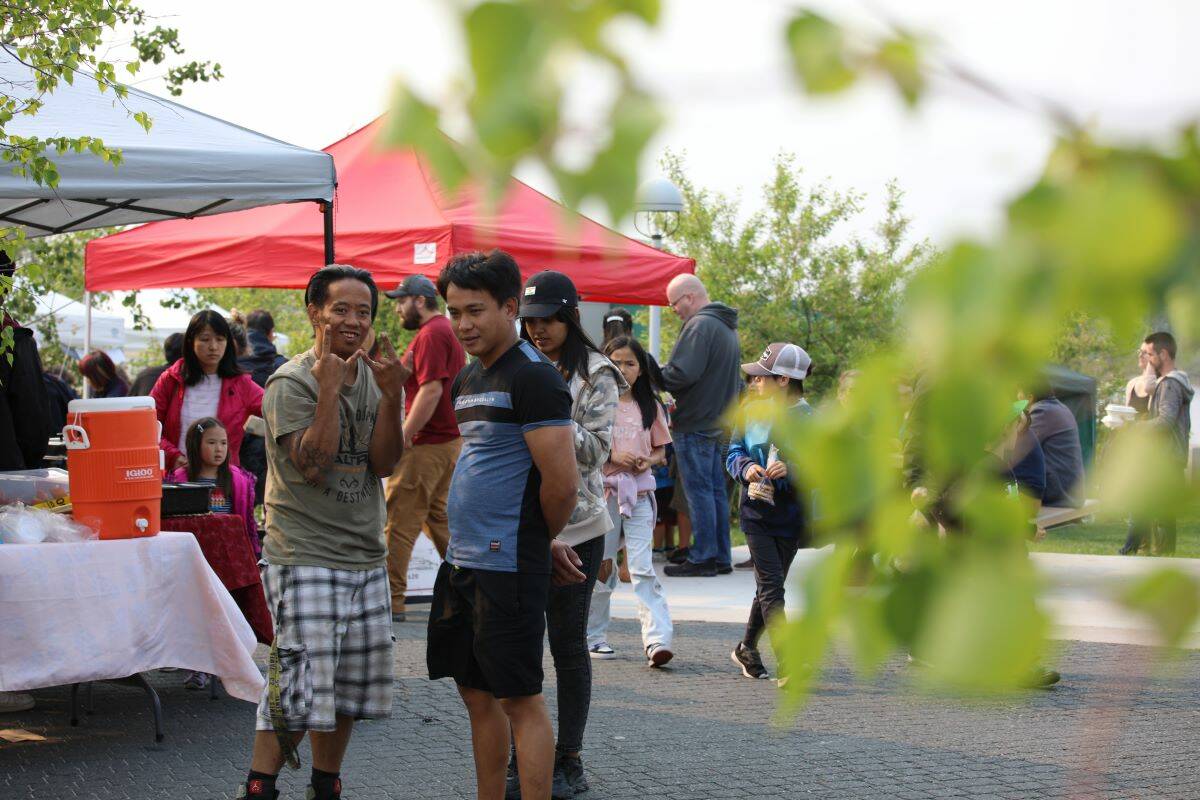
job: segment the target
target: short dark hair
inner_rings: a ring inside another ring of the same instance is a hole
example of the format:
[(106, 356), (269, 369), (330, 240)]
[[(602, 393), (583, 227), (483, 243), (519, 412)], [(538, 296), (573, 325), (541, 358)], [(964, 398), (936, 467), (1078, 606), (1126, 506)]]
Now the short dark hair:
[(424, 301), (424, 306), (427, 310), (434, 311), (440, 311), (440, 303), (439, 298), (422, 295), (417, 296)]
[(374, 322), (378, 308), (378, 288), (371, 275), (368, 271), (356, 268), (348, 265), (331, 264), (319, 270), (311, 276), (305, 291), (304, 299), (306, 306), (310, 304), (323, 307), (328, 299), (330, 285), (341, 280), (352, 279), (362, 282), (369, 288), (371, 297), (371, 317)]
[(194, 314), (184, 334), (182, 375), (185, 385), (194, 386), (202, 380), (204, 373), (194, 348), (195, 340), (205, 327), (210, 327), (216, 335), (226, 339), (227, 344), (217, 368), (217, 375), (223, 379), (243, 374), (237, 364), (233, 335), (228, 322), (220, 313), (210, 309), (206, 309)]
[(183, 353), (184, 339), (184, 335), (179, 332), (175, 332), (166, 337), (163, 344), (164, 357), (168, 366), (173, 364), (181, 358)]
[(1165, 351), (1173, 361), (1176, 358), (1177, 346), (1175, 338), (1168, 332), (1160, 331), (1151, 334), (1144, 339), (1143, 343), (1151, 344), (1155, 351)]
[(500, 306), (511, 299), (519, 299), (522, 283), (519, 267), (509, 253), (494, 248), (490, 253), (474, 252), (459, 255), (449, 260), (438, 276), (437, 286), (442, 298), (446, 298), (448, 287), (452, 284), (461, 288), (489, 292)]
[(275, 323), (271, 314), (267, 311), (263, 309), (258, 309), (251, 312), (246, 319), (246, 325), (247, 329), (259, 332), (265, 335), (270, 334), (275, 328)]

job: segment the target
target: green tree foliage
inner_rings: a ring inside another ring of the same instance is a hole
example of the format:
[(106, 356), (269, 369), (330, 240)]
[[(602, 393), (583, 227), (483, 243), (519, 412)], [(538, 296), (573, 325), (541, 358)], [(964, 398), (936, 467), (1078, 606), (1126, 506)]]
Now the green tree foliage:
[[(73, 0), (69, 3), (40, 0), (7, 0), (0, 16), (0, 48), (32, 70), (33, 81), (0, 85), (0, 159), (16, 175), (23, 176), (39, 185), (57, 187), (60, 178), (53, 154), (88, 152), (119, 169), (122, 158), (120, 150), (106, 146), (102, 139), (88, 135), (43, 138), (18, 135), (9, 131), (10, 123), (19, 116), (35, 116), (60, 83), (72, 84), (77, 80), (94, 80), (102, 92), (111, 92), (117, 103), (129, 94), (124, 81), (136, 76), (145, 63), (157, 66), (184, 54), (176, 28), (150, 27), (151, 18), (131, 0)], [(207, 61), (192, 61), (170, 66), (164, 78), (169, 92), (178, 96), (188, 82), (219, 80), (222, 76), (220, 64)], [(22, 249), (25, 238), (21, 229), (0, 226), (0, 247), (13, 256)], [(10, 279), (0, 279), (1, 310), (17, 309), (22, 303), (20, 286), (15, 291)], [(131, 35), (132, 53), (126, 58), (115, 57), (109, 38), (118, 33)], [(6, 327), (0, 334), (0, 351), (11, 360), (12, 331)], [(144, 112), (130, 114), (148, 132), (154, 121)], [(39, 285), (44, 279), (35, 275), (31, 285)], [(73, 240), (65, 240), (64, 249), (73, 247)]]
[[(459, 19), (468, 58), (468, 73), (449, 96), (430, 101), (401, 84), (394, 102), (390, 138), (394, 143), (415, 146), (424, 152), (443, 184), (453, 191), (470, 175), (496, 192), (504, 188), (516, 165), (526, 159), (540, 164), (552, 175), (565, 202), (574, 208), (590, 197), (605, 203), (614, 219), (622, 219), (630, 209), (637, 184), (639, 156), (663, 121), (660, 111), (634, 78), (622, 54), (613, 47), (611, 32), (623, 24), (654, 25), (661, 14), (659, 0), (578, 0), (568, 3), (551, 0), (491, 0), (460, 4)], [(594, 130), (577, 130), (578, 122), (567, 119), (566, 86), (579, 67), (598, 68), (612, 80), (616, 90), (606, 115), (601, 116)], [(439, 131), (443, 119), (463, 116), (470, 122), (457, 147)], [(559, 145), (572, 136), (577, 141), (600, 142), (580, 158), (567, 156)]]
[[(1037, 182), (1009, 205), (1007, 225), (989, 240), (960, 240), (913, 277), (903, 294), (895, 335), (873, 347), (846, 402), (829, 404), (802, 422), (769, 410), (797, 457), (798, 479), (819, 497), (818, 538), (837, 547), (803, 579), (804, 612), (777, 630), (792, 695), (802, 699), (833, 643), (845, 642), (866, 674), (896, 652), (914, 653), (932, 666), (920, 672), (936, 686), (977, 692), (1014, 689), (1046, 658), (1049, 621), (1037, 602), (1040, 584), (1026, 553), (1029, 510), (1002, 486), (991, 453), (1009, 432), (1013, 399), (1056, 354), (1058, 337), (1082, 320), (1099, 322), (1115, 342), (1135, 341), (1151, 316), (1165, 312), (1186, 354), (1200, 339), (1200, 138), (1194, 125), (1143, 146), (1109, 146), (1097, 141), (1060, 109), (1042, 102), (1040, 111), (1061, 128), (1060, 141)], [(603, 36), (611, 22), (627, 16), (653, 26), (658, 5), (600, 0), (567, 4), (516, 0), (464, 4), (462, 22), (471, 57), (460, 105), (471, 128), (461, 157), (431, 128), (440, 115), (409, 92), (400, 93), (397, 139), (420, 147), (446, 177), (477, 177), (495, 185), (525, 158), (548, 165), (570, 204), (590, 195), (605, 198), (617, 220), (632, 206), (633, 165), (658, 115), (652, 100), (639, 93), (616, 103), (594, 131), (620, 169), (610, 176), (588, 167), (563, 178), (558, 148), (568, 137), (562, 126), (563, 58), (595, 56), (613, 65), (628, 88), (637, 85)], [(801, 90), (824, 98), (878, 75), (891, 82), (908, 104), (918, 104), (935, 71), (1011, 103), (1005, 91), (932, 53), (910, 32), (853, 38), (839, 23), (801, 8), (782, 32)], [(1100, 482), (1110, 513), (1160, 513), (1193, 496), (1165, 478), (1181, 468), (1151, 431), (1135, 428), (1110, 443)], [(1165, 643), (1175, 643), (1196, 621), (1198, 589), (1194, 580), (1178, 573), (1158, 573), (1117, 599), (1155, 624)], [(715, 264), (735, 262), (719, 255), (754, 251), (728, 226), (714, 237)], [(936, 514), (947, 523), (947, 536), (914, 521), (914, 507)]]
[[(864, 224), (865, 196), (836, 190), (826, 183), (807, 185), (793, 155), (779, 155), (772, 179), (764, 186), (760, 207), (747, 217), (735, 199), (696, 186), (688, 177), (682, 157), (669, 153), (664, 161), (665, 172), (682, 193), (685, 202), (678, 229), (669, 239), (671, 249), (696, 258), (698, 275), (704, 280), (713, 299), (737, 307), (744, 360), (755, 360), (772, 341), (789, 341), (801, 345), (815, 360), (810, 390), (819, 394), (831, 386), (842, 371), (853, 366), (894, 333), (902, 291), (908, 278), (928, 261), (933, 250), (926, 242), (909, 242), (909, 221), (902, 211), (902, 192), (893, 184), (887, 185), (882, 218), (874, 225)], [(664, 329), (665, 353), (678, 333), (678, 321), (670, 314)], [(874, 234), (866, 237), (855, 231), (874, 228)]]

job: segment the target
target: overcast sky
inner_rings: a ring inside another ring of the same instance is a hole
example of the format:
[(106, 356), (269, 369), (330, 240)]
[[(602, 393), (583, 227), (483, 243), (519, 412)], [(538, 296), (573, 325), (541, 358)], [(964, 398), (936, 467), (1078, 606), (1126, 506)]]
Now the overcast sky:
[[(890, 177), (899, 181), (918, 232), (943, 242), (956, 234), (985, 232), (996, 223), (1003, 200), (1036, 176), (1054, 133), (1038, 116), (1020, 112), (960, 87), (938, 86), (921, 110), (910, 114), (885, 86), (868, 84), (837, 100), (813, 101), (801, 98), (787, 72), (782, 33), (792, 3), (767, 0), (665, 0), (666, 15), (658, 31), (648, 36), (630, 26), (614, 37), (631, 59), (639, 76), (662, 99), (670, 121), (646, 156), (647, 177), (665, 149), (686, 152), (691, 174), (699, 185), (741, 195), (752, 205), (778, 151), (794, 152), (809, 176), (865, 192), (876, 202)], [(141, 4), (162, 23), (178, 27), (189, 57), (220, 60), (227, 78), (217, 84), (188, 87), (181, 101), (198, 109), (296, 144), (320, 149), (385, 111), (395, 79), (401, 76), (435, 98), (462, 61), (461, 45), (447, 12), (452, 3), (432, 1), (308, 3), (146, 0)], [(1032, 0), (980, 3), (943, 0), (843, 0), (821, 4), (838, 17), (874, 27), (887, 18), (935, 38), (941, 51), (1022, 97), (1049, 97), (1112, 135), (1127, 137), (1157, 132), (1200, 111), (1199, 4), (1188, 0), (1145, 0), (1141, 2)], [(577, 100), (582, 108), (604, 89), (583, 78)], [(517, 174), (550, 195), (555, 191), (538, 172), (526, 169)], [(161, 83), (149, 79), (140, 87), (161, 93)]]

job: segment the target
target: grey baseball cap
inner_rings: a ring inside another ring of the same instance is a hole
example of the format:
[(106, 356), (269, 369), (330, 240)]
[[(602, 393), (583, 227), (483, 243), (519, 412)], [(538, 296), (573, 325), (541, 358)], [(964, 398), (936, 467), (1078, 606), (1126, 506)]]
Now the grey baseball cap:
[(412, 296), (420, 296), (437, 299), (439, 295), (435, 285), (429, 278), (421, 274), (407, 276), (394, 290), (384, 293), (387, 297), (395, 299)]
[(772, 343), (767, 347), (758, 361), (742, 365), (742, 370), (749, 376), (783, 376), (798, 380), (806, 378), (813, 361), (805, 350), (796, 345), (788, 343)]

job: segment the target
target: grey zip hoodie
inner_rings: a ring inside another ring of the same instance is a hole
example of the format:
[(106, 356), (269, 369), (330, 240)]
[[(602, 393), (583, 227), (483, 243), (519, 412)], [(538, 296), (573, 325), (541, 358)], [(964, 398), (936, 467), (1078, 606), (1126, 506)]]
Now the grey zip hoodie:
[(721, 417), (738, 396), (742, 383), (739, 376), (740, 362), (740, 348), (737, 331), (738, 311), (722, 303), (710, 303), (702, 308), (684, 325), (669, 361), (662, 369), (664, 386), (676, 400), (677, 408), (672, 420), (674, 431), (678, 433), (713, 431), (721, 427)]
[(1186, 461), (1189, 452), (1191, 428), (1190, 405), (1195, 392), (1186, 373), (1180, 370), (1175, 370), (1159, 379), (1149, 404), (1149, 414), (1150, 424), (1170, 433), (1178, 454)]
[(576, 459), (579, 475), (577, 504), (568, 523), (556, 538), (573, 547), (605, 534), (614, 527), (608, 513), (604, 496), (602, 467), (607, 462), (611, 449), (612, 434), (619, 398), (628, 388), (627, 382), (610, 360), (596, 352), (590, 352), (586, 380), (580, 375), (575, 375), (569, 385), (573, 401), (572, 414)]

